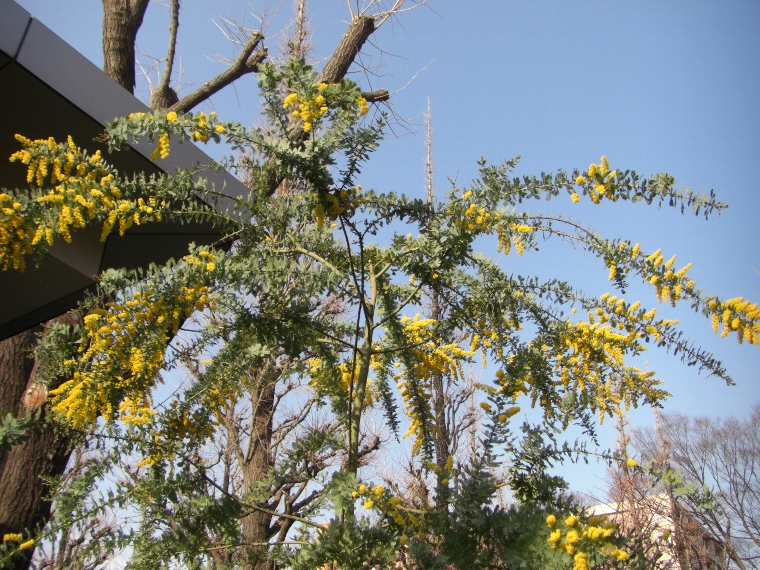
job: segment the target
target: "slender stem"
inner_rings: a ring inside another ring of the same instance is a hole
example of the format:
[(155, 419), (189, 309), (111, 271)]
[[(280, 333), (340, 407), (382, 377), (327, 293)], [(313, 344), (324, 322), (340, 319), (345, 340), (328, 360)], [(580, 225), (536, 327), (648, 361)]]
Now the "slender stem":
[(375, 329), (381, 326), (396, 315), (414, 299), (422, 288), (422, 281), (409, 296), (405, 299), (390, 313), (380, 321), (374, 325), (373, 325)]
[(370, 288), (369, 297), (363, 296), (363, 303), (365, 317), (364, 326), (364, 331), (361, 348), (357, 351), (359, 358), (359, 367), (356, 385), (352, 400), (352, 414), (349, 420), (349, 445), (348, 470), (354, 474), (358, 471), (359, 437), (360, 426), (370, 366), (374, 328), (373, 323), (376, 304), (376, 278), (371, 269), (368, 273)]
[(169, 44), (167, 54), (167, 61), (163, 77), (161, 83), (161, 88), (167, 88), (169, 85), (172, 72), (175, 54), (178, 26), (179, 22), (178, 21), (180, 5), (180, 0), (172, 0), (171, 7), (171, 18)]

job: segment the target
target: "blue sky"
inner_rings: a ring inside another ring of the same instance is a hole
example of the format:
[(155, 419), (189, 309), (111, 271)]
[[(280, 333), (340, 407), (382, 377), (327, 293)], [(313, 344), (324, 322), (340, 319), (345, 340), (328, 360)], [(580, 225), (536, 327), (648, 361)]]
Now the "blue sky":
[[(678, 253), (678, 264), (695, 263), (690, 275), (701, 286), (726, 298), (741, 296), (760, 302), (760, 174), (754, 170), (760, 163), (760, 2), (648, 1), (566, 1), (430, 0), (429, 7), (411, 11), (379, 30), (362, 58), (367, 65), (381, 64), (369, 78), (359, 73), (352, 77), (363, 85), (395, 91), (392, 104), (396, 114), (419, 126), (429, 97), (432, 105), (434, 163), (438, 193), (444, 193), (453, 177), (463, 186), (476, 175), (476, 160), (483, 155), (491, 163), (521, 154), (518, 175), (586, 167), (605, 153), (613, 168), (633, 169), (644, 175), (668, 171), (682, 185), (714, 190), (730, 209), (708, 221), (674, 210), (627, 204), (573, 204), (567, 199), (525, 205), (532, 210), (571, 216), (604, 235), (641, 243), (644, 252), (662, 248), (665, 258)], [(738, 385), (730, 388), (720, 381), (701, 376), (661, 351), (651, 349), (641, 363), (657, 371), (673, 395), (664, 409), (697, 415), (745, 415), (760, 398), (760, 349), (712, 334), (710, 323), (681, 305), (675, 313), (691, 337), (724, 361)], [(250, 13), (258, 2), (184, 0), (177, 47), (181, 58), (181, 95), (224, 69), (215, 54), (234, 56), (235, 51), (211, 20), (232, 15), (255, 29), (259, 25)], [(363, 173), (363, 186), (424, 196), (424, 136), (398, 128), (385, 141)], [(23, 0), (19, 3), (95, 63), (102, 65), (100, 29), (101, 6), (98, 0)], [(511, 272), (565, 278), (591, 295), (609, 291), (605, 267), (560, 242), (542, 244), (540, 252), (502, 259)], [(342, 0), (311, 0), (315, 65), (332, 51), (344, 29), (349, 10)], [(210, 106), (222, 117), (249, 123), (258, 119), (259, 106), (253, 77), (247, 77), (213, 98)], [(138, 51), (163, 57), (167, 44), (168, 8), (153, 1), (138, 37)], [(599, 486), (600, 469), (568, 469), (564, 470), (576, 489)], [(273, 51), (280, 40), (276, 35), (289, 18), (289, 0), (284, 0), (267, 29), (268, 44)], [(625, 298), (655, 306), (654, 291), (633, 286)], [(636, 425), (652, 424), (651, 410), (641, 409), (629, 414)], [(605, 427), (602, 445), (612, 445), (611, 429)], [(136, 94), (147, 101), (144, 81)]]

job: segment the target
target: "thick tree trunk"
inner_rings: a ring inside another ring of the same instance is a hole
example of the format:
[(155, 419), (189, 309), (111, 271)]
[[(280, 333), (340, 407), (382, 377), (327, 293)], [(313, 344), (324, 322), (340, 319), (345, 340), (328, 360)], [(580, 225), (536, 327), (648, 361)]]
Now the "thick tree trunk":
[[(14, 445), (9, 450), (0, 452), (0, 535), (11, 533), (22, 533), (25, 540), (35, 533), (48, 522), (51, 508), (49, 480), (63, 474), (70, 456), (70, 440), (64, 428), (47, 416), (44, 406), (48, 389), (55, 387), (63, 379), (57, 379), (47, 386), (39, 377), (38, 367), (41, 363), (35, 363), (31, 354), (37, 343), (37, 335), (43, 328), (37, 327), (0, 342), (0, 414), (12, 413), (18, 418), (33, 417), (27, 432), (25, 440)], [(33, 548), (16, 555), (12, 568), (16, 570), (24, 570), (28, 568)], [(48, 325), (58, 321), (74, 324), (77, 315), (65, 315), (48, 323)]]
[(103, 6), (103, 23), (102, 34), (104, 61), (104, 71), (132, 94), (134, 92), (135, 80), (135, 44), (136, 36), (148, 5), (148, 0), (102, 0)]
[[(249, 492), (253, 486), (264, 478), (271, 466), (271, 443), (272, 439), (275, 385), (271, 384), (253, 389), (251, 393), (252, 408), (251, 421), (251, 433), (248, 450), (242, 468), (243, 480), (245, 492)], [(274, 570), (274, 561), (268, 558), (268, 548), (262, 545), (268, 542), (273, 533), (271, 527), (272, 517), (266, 512), (255, 511), (242, 519), (243, 544), (249, 545), (243, 567), (247, 570)], [(262, 501), (260, 506), (264, 507), (267, 501)]]

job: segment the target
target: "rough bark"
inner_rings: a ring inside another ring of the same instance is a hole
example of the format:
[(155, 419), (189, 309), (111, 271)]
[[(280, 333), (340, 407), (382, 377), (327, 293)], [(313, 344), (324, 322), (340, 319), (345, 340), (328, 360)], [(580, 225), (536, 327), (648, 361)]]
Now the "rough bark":
[(334, 83), (345, 77), (351, 65), (369, 37), (375, 30), (374, 19), (367, 16), (359, 16), (352, 21), (337, 47), (320, 74), (319, 82)]
[[(271, 466), (271, 447), (273, 426), (275, 383), (253, 389), (251, 395), (252, 409), (249, 447), (241, 464), (245, 492), (249, 492), (255, 485), (265, 477)], [(266, 512), (254, 511), (242, 519), (243, 543), (248, 545), (245, 568), (253, 570), (272, 570), (275, 562), (268, 557), (268, 548), (259, 546), (267, 543), (273, 534), (270, 528), (272, 516)], [(266, 501), (262, 501), (261, 506), (266, 507)]]
[[(7, 413), (17, 414), (17, 408), (26, 389), (27, 383), (32, 371), (34, 362), (31, 353), (37, 341), (36, 333), (42, 329), (38, 328), (28, 330), (0, 342), (0, 418), (5, 417)], [(8, 453), (0, 447), (0, 473), (3, 472)], [(0, 487), (3, 481), (0, 477)]]
[[(19, 334), (0, 342), (0, 410), (5, 414), (11, 412), (18, 418), (32, 418), (25, 440), (18, 443), (0, 457), (0, 536), (9, 533), (23, 533), (25, 539), (45, 525), (49, 519), (51, 506), (49, 480), (63, 474), (69, 459), (71, 441), (64, 428), (48, 417), (43, 405), (48, 391), (63, 382), (62, 377), (47, 383), (39, 373), (45, 363), (32, 361), (31, 354), (37, 342), (39, 327)], [(28, 569), (33, 548), (16, 555), (11, 566), (14, 570), (24, 570)], [(68, 314), (48, 322), (46, 328), (57, 322), (63, 322), (69, 325), (77, 323), (78, 315)]]
[(132, 94), (135, 90), (135, 46), (136, 36), (143, 19), (149, 0), (102, 0), (103, 6), (103, 21), (102, 36), (104, 60), (104, 71)]

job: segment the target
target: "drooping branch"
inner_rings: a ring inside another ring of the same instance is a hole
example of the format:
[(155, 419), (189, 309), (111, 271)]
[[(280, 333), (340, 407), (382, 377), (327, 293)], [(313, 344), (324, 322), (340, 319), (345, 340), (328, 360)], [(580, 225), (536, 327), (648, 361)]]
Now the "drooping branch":
[(239, 55), (230, 67), (170, 107), (170, 110), (178, 112), (187, 112), (245, 74), (258, 71), (260, 65), (268, 55), (266, 47), (256, 50), (265, 37), (259, 32), (253, 32)]

